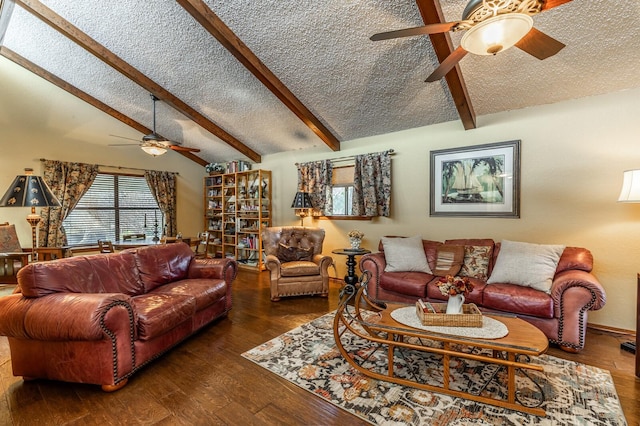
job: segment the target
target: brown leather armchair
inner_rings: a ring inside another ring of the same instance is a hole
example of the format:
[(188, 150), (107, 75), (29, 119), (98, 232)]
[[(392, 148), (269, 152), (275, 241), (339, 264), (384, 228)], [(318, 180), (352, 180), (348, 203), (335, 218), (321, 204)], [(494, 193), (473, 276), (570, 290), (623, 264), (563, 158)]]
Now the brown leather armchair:
[(328, 297), (329, 281), (328, 267), (333, 263), (333, 259), (329, 256), (322, 255), (322, 248), (325, 235), (325, 229), (296, 226), (290, 227), (268, 227), (263, 229), (262, 233), (263, 245), (266, 256), (265, 264), (270, 273), (271, 301), (278, 301), (284, 296), (314, 295), (318, 294), (322, 297)]

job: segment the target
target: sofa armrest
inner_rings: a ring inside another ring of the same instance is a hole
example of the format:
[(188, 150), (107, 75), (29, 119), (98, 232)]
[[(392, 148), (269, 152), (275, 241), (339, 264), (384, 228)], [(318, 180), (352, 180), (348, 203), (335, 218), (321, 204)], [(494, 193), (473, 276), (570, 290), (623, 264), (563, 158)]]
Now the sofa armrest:
[(322, 276), (327, 276), (328, 274), (328, 269), (333, 263), (333, 258), (330, 256), (328, 256), (320, 254), (315, 254), (312, 260), (312, 261), (317, 264), (319, 265), (320, 272)]
[(573, 301), (566, 299), (565, 292), (573, 288), (578, 288), (587, 290), (582, 292), (585, 296), (580, 299), (584, 299), (577, 304), (572, 302), (572, 309), (589, 310), (598, 310), (605, 306), (606, 300), (606, 294), (604, 289), (595, 276), (591, 273), (580, 270), (568, 270), (557, 274), (554, 278), (550, 292), (552, 298), (554, 302), (554, 307), (557, 312), (561, 312), (567, 308), (566, 304)]
[(271, 280), (278, 280), (281, 276), (281, 263), (279, 259), (274, 255), (267, 255), (265, 259), (265, 266), (270, 272)]
[(370, 298), (374, 300), (381, 300), (378, 293), (381, 275), (385, 271), (386, 263), (384, 253), (378, 252), (379, 253), (366, 254), (360, 258), (359, 267), (363, 274), (366, 270), (369, 274), (367, 287), (367, 291)]
[(19, 293), (0, 299), (0, 334), (11, 337), (49, 341), (90, 340), (100, 340), (124, 333), (128, 341), (135, 328), (134, 325), (136, 320), (130, 297), (120, 293), (57, 293), (37, 298), (25, 298)]
[(206, 259), (194, 259), (190, 264), (188, 272), (188, 278), (198, 278), (223, 279), (230, 290), (232, 282), (235, 278), (237, 273), (237, 264), (233, 259), (225, 258), (208, 258)]

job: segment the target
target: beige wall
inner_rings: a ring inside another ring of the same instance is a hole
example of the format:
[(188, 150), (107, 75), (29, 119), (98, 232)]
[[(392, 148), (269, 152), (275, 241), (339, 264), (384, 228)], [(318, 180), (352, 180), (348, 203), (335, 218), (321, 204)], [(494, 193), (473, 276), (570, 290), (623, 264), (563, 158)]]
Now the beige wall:
[[(589, 248), (595, 256), (595, 272), (607, 291), (608, 302), (604, 309), (590, 314), (590, 323), (635, 330), (636, 273), (640, 271), (640, 204), (616, 204), (624, 169), (640, 168), (637, 113), (640, 109), (640, 89), (591, 98), (479, 117), (477, 130), (464, 131), (459, 121), (346, 142), (341, 152), (332, 153), (319, 142), (317, 149), (263, 156), (261, 167), (273, 171), (274, 225), (300, 224), (290, 207), (296, 188), (296, 163), (394, 148), (392, 216), (371, 221), (337, 221), (305, 219), (305, 224), (323, 227), (327, 230), (326, 252), (347, 246), (346, 232), (355, 228), (365, 231), (365, 247), (375, 248), (382, 235), (420, 235), (425, 238), (440, 240), (458, 237), (486, 237), (544, 243), (558, 243)], [(178, 187), (178, 228), (185, 235), (195, 235), (202, 227), (202, 186), (203, 168), (175, 153), (153, 159), (136, 148), (118, 148), (103, 146), (109, 134), (137, 135), (127, 127), (0, 57), (0, 191), (4, 191), (14, 177), (28, 167), (41, 171), (39, 158), (74, 161), (179, 172)], [(429, 218), (429, 150), (513, 140), (522, 139), (521, 219)], [(0, 222), (8, 221), (17, 225), (22, 243), (30, 241), (30, 229), (25, 219), (27, 209), (2, 208), (0, 212)], [(28, 98), (33, 107), (26, 115), (12, 106)], [(345, 274), (344, 258), (336, 256), (339, 277)], [(49, 109), (38, 97), (55, 98), (55, 107)]]
[[(195, 236), (203, 227), (202, 205), (203, 201), (202, 188), (204, 168), (174, 152), (169, 152), (162, 156), (154, 158), (144, 153), (137, 147), (112, 147), (97, 142), (117, 143), (128, 142), (112, 137), (108, 134), (140, 136), (125, 125), (12, 63), (0, 56), (0, 185), (1, 197), (17, 174), (24, 174), (24, 168), (33, 168), (36, 174), (42, 174), (41, 158), (55, 160), (119, 166), (124, 168), (104, 170), (138, 173), (142, 171), (127, 170), (126, 167), (177, 172), (178, 212), (178, 230), (186, 236)], [(0, 208), (0, 222), (15, 223), (23, 246), (31, 247), (31, 229), (25, 218), (29, 212), (29, 208)], [(28, 112), (16, 107), (26, 102), (32, 105)], [(54, 108), (47, 102), (40, 102), (40, 98), (55, 99)]]
[[(393, 191), (391, 217), (367, 221), (334, 221), (305, 219), (305, 225), (315, 225), (327, 229), (325, 252), (348, 246), (346, 234), (350, 229), (361, 229), (365, 234), (364, 246), (375, 249), (382, 235), (419, 235), (428, 239), (484, 237), (587, 247), (595, 257), (595, 273), (606, 289), (608, 302), (604, 309), (590, 313), (589, 322), (624, 329), (635, 329), (636, 275), (640, 270), (640, 204), (616, 204), (624, 169), (640, 168), (640, 154), (638, 147), (640, 128), (637, 113), (640, 109), (640, 89), (591, 98), (480, 117), (477, 130), (464, 131), (459, 121), (346, 142), (341, 152), (329, 153), (324, 149), (264, 156), (262, 167), (274, 171), (274, 222), (279, 225), (300, 223), (290, 207), (296, 188), (296, 168), (294, 163), (390, 149), (396, 150), (392, 162)], [(495, 219), (429, 217), (429, 150), (475, 145), (521, 139), (521, 219)], [(336, 256), (339, 276), (345, 273), (344, 258)]]

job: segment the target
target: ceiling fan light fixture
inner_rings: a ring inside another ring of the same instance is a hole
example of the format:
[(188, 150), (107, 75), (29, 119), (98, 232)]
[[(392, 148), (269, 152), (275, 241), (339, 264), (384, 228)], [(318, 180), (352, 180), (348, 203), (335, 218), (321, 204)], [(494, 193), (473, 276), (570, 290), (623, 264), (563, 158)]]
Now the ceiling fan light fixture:
[(146, 153), (155, 157), (155, 156), (159, 156), (164, 154), (168, 151), (164, 148), (159, 146), (153, 145), (141, 145), (141, 149)]
[(533, 26), (533, 19), (528, 15), (520, 13), (509, 13), (495, 16), (477, 24), (468, 30), (461, 39), (461, 46), (467, 51), (479, 55), (494, 55), (513, 46), (525, 36), (530, 31)]

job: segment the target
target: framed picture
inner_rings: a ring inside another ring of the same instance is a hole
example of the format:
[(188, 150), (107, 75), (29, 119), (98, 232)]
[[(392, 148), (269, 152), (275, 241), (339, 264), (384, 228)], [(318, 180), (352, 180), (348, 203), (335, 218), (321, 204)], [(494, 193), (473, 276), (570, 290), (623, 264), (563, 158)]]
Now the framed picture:
[(520, 140), (511, 141), (467, 147), (430, 151), (430, 216), (495, 217), (520, 218)]

